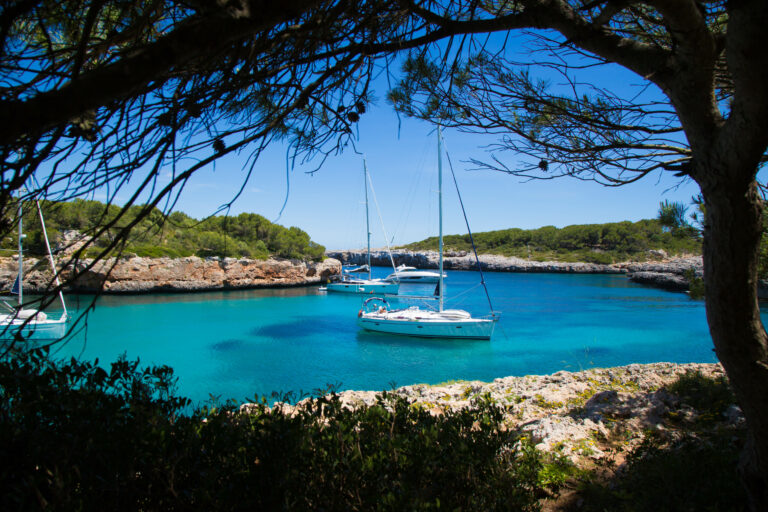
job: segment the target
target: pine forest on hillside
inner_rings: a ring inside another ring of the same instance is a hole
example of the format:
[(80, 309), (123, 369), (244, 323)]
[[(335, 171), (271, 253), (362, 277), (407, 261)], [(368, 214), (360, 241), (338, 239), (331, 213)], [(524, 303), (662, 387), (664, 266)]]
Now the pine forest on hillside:
[[(258, 214), (245, 213), (235, 216), (217, 216), (196, 220), (181, 212), (174, 212), (166, 217), (160, 210), (154, 209), (149, 216), (143, 219), (135, 226), (121, 252), (150, 257), (220, 256), (265, 259), (271, 256), (320, 261), (323, 257), (324, 247), (312, 241), (307, 233), (296, 227), (287, 228), (273, 223)], [(53, 245), (59, 234), (69, 230), (75, 230), (83, 234), (91, 234), (100, 226), (104, 226), (119, 213), (120, 207), (89, 200), (77, 200), (69, 202), (41, 202), (49, 237)], [(36, 210), (30, 208), (24, 213), (25, 251), (34, 255), (45, 254), (45, 246)], [(85, 256), (94, 256), (110, 244), (110, 237), (125, 225), (133, 221), (142, 207), (134, 205), (117, 224), (98, 239), (94, 246), (87, 249)], [(15, 251), (18, 236), (14, 234), (5, 238), (0, 245), (4, 252)]]
[[(574, 225), (558, 228), (550, 226), (527, 230), (515, 228), (473, 234), (478, 253), (513, 256), (541, 261), (578, 261), (609, 264), (616, 262), (647, 259), (650, 250), (662, 250), (670, 255), (701, 254), (701, 242), (698, 232), (693, 228), (675, 229), (665, 228), (659, 220), (652, 219), (633, 222), (628, 221), (602, 224)], [(444, 242), (446, 251), (468, 251), (472, 249), (469, 235), (445, 235)], [(437, 237), (431, 237), (425, 240), (402, 246), (411, 250), (437, 250)]]

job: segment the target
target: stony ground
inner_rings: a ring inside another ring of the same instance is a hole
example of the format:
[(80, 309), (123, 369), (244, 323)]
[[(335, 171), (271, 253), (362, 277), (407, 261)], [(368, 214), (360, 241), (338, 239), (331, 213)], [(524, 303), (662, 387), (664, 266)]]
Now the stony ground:
[[(632, 468), (631, 463), (644, 440), (657, 439), (671, 446), (677, 440), (693, 437), (704, 443), (715, 432), (726, 433), (733, 443), (739, 444), (739, 432), (744, 430), (744, 417), (736, 404), (724, 405), (733, 398), (727, 396), (714, 410), (707, 401), (701, 402), (699, 411), (671, 390), (682, 388), (671, 385), (684, 375), (690, 374), (686, 382), (719, 381), (725, 374), (720, 364), (689, 364), (655, 363), (591, 369), (577, 372), (562, 371), (553, 374), (497, 378), (493, 382), (456, 381), (432, 385), (422, 384), (398, 388), (391, 392), (406, 398), (415, 407), (422, 407), (434, 414), (462, 408), (471, 408), (481, 400), (489, 400), (505, 409), (505, 426), (532, 440), (537, 449), (549, 455), (544, 458), (558, 466), (565, 458), (571, 463), (559, 491), (542, 497), (540, 504), (544, 512), (559, 512), (604, 509), (592, 507), (594, 496), (584, 494), (586, 488), (603, 485), (610, 490)], [(371, 391), (344, 391), (337, 394), (343, 404), (351, 408), (374, 404), (379, 393)], [(294, 408), (302, 406), (303, 401), (295, 406), (280, 404), (284, 413), (291, 414)], [(673, 473), (662, 478), (676, 478)], [(693, 402), (701, 399), (691, 395)]]
[[(472, 407), (477, 400), (487, 398), (507, 410), (505, 421), (510, 429), (522, 432), (533, 440), (538, 450), (559, 453), (579, 466), (603, 458), (610, 447), (612, 457), (629, 450), (642, 440), (645, 432), (665, 429), (665, 419), (671, 415), (693, 419), (699, 413), (664, 388), (684, 373), (697, 371), (708, 377), (715, 378), (725, 375), (720, 364), (691, 364), (653, 363), (575, 372), (561, 371), (553, 374), (498, 378), (492, 382), (460, 381), (431, 385), (422, 384), (398, 388), (394, 391), (416, 406), (424, 407), (434, 414), (440, 414), (449, 409)], [(377, 391), (344, 391), (338, 394), (343, 403), (351, 407), (375, 403)], [(721, 421), (735, 423), (743, 421), (740, 410), (734, 404)]]

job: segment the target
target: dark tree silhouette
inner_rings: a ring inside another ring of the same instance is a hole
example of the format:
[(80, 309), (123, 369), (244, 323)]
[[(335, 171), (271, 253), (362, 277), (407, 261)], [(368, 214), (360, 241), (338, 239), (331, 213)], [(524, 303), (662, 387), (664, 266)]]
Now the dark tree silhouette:
[[(351, 143), (351, 127), (367, 108), (373, 74), (402, 50), (416, 49), (402, 85), (392, 92), (393, 103), (402, 111), (447, 125), (502, 134), (498, 147), (536, 157), (514, 168), (497, 157), (481, 164), (518, 175), (547, 178), (569, 176), (620, 186), (660, 169), (697, 181), (705, 203), (704, 254), (707, 316), (717, 355), (725, 368), (748, 421), (750, 433), (742, 471), (756, 511), (768, 509), (768, 338), (760, 320), (756, 292), (758, 253), (762, 224), (762, 203), (756, 178), (768, 146), (768, 8), (766, 0), (447, 0), (443, 1), (193, 0), (17, 0), (3, 3), (0, 19), (0, 218), (5, 219), (0, 235), (8, 233), (15, 195), (67, 199), (106, 189), (110, 197), (130, 189), (131, 204), (148, 195), (147, 212), (159, 205), (168, 211), (189, 175), (226, 155), (245, 151), (244, 181), (262, 149), (274, 140), (288, 140), (295, 158), (325, 157)], [(531, 59), (568, 79), (572, 93), (554, 92), (533, 79), (518, 54), (483, 51), (487, 39), (473, 35), (519, 30), (538, 37)], [(573, 57), (580, 67), (616, 63), (661, 92), (628, 100), (597, 85), (580, 84)], [(98, 229), (131, 228), (119, 216)], [(157, 179), (164, 168), (172, 171), (169, 183)], [(109, 251), (124, 239), (116, 236)]]
[[(563, 176), (594, 180), (613, 187), (632, 182), (655, 171), (671, 172), (682, 179), (693, 179), (701, 189), (706, 215), (703, 233), (707, 316), (716, 352), (726, 370), (748, 422), (750, 433), (741, 466), (755, 511), (768, 509), (768, 338), (760, 319), (756, 288), (763, 205), (756, 176), (765, 161), (768, 144), (768, 51), (768, 4), (763, 0), (704, 1), (684, 0), (520, 0), (482, 4), (467, 17), (454, 6), (434, 10), (411, 5), (421, 17), (445, 28), (462, 32), (484, 24), (503, 31), (525, 30), (529, 37), (530, 62), (507, 51), (492, 52), (471, 43), (453, 54), (442, 49), (412, 55), (405, 67), (406, 76), (389, 97), (401, 112), (462, 129), (500, 134), (490, 159), (475, 164), (519, 176), (547, 179)], [(587, 68), (615, 63), (634, 73), (647, 89), (629, 100), (601, 84), (582, 82)], [(562, 79), (552, 86), (534, 78), (531, 70), (538, 67)], [(505, 162), (505, 151), (529, 157), (516, 164)]]

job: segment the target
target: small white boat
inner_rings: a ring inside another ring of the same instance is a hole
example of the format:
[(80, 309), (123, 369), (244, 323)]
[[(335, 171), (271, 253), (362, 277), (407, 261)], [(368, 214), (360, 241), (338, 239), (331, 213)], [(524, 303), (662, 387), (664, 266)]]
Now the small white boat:
[(326, 291), (346, 293), (367, 294), (397, 294), (399, 289), (399, 284), (378, 279), (353, 279), (347, 278), (329, 282), (326, 286)]
[(362, 266), (357, 266), (349, 268), (343, 269), (342, 270), (343, 273), (356, 273), (369, 272), (371, 268), (367, 265), (360, 265)]
[[(385, 278), (388, 280), (404, 283), (437, 283), (440, 278), (440, 273), (432, 271), (420, 270), (410, 266), (400, 265), (394, 270), (396, 271)], [(444, 273), (443, 275), (443, 280), (447, 277)]]
[[(420, 308), (415, 306), (393, 310), (386, 299), (378, 297), (372, 297), (366, 300), (358, 313), (358, 325), (366, 330), (384, 333), (429, 338), (491, 339), (497, 319), (489, 300), (492, 314), (487, 317), (475, 318), (467, 311), (455, 309), (444, 309), (443, 262), (442, 194), (442, 150), (440, 129), (438, 126), (439, 240), (439, 269), (436, 274), (437, 280), (438, 310)], [(482, 271), (478, 262), (478, 269), (482, 277)], [(484, 279), (480, 279), (485, 287)]]
[[(5, 340), (16, 339), (20, 337), (26, 340), (53, 340), (61, 338), (66, 334), (67, 324), (67, 319), (66, 314), (62, 315), (59, 319), (50, 319), (44, 312), (33, 309), (12, 310), (5, 314), (0, 314), (0, 339)], [(3, 302), (4, 305), (8, 303)]]
[[(365, 194), (366, 216), (367, 246), (367, 263), (359, 267), (343, 271), (341, 276), (338, 276), (326, 284), (326, 292), (364, 294), (397, 294), (399, 290), (399, 283), (386, 279), (373, 279), (371, 273), (370, 241), (371, 237), (368, 209), (368, 189), (369, 183), (367, 165), (364, 160)], [(367, 279), (349, 276), (349, 272), (367, 272), (368, 276)]]
[[(16, 296), (17, 306), (13, 306), (4, 300), (0, 300), (0, 306), (7, 311), (0, 314), (0, 340), (53, 340), (61, 338), (66, 334), (68, 315), (63, 295), (59, 290), (59, 296), (62, 308), (62, 313), (58, 319), (50, 318), (45, 312), (34, 309), (23, 308), (24, 303), (23, 280), (23, 240), (26, 236), (23, 232), (21, 199), (18, 208), (19, 225), (18, 230), (18, 275), (10, 293)], [(56, 269), (49, 243), (41, 208), (39, 202), (36, 202), (37, 209), (41, 224), (50, 264), (55, 274)], [(56, 285), (61, 286), (57, 275), (55, 279)]]

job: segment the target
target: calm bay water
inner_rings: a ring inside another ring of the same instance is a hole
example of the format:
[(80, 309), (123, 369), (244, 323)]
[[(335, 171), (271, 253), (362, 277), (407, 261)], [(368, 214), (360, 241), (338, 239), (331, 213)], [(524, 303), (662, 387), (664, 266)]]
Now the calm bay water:
[[(318, 286), (294, 289), (101, 297), (88, 319), (87, 330), (56, 350), (57, 356), (77, 356), (109, 363), (122, 354), (146, 364), (167, 364), (175, 368), (180, 393), (202, 403), (212, 395), (243, 400), (275, 391), (311, 392), (332, 383), (342, 389), (380, 390), (417, 383), (437, 383), (454, 379), (492, 380), (497, 377), (661, 361), (684, 362), (715, 362), (702, 302), (691, 300), (684, 294), (653, 289), (630, 283), (624, 276), (594, 275), (489, 273), (485, 275), (495, 310), (503, 312), (492, 341), (426, 340), (363, 332), (356, 326), (356, 315), (362, 300), (360, 296), (321, 293)], [(446, 307), (459, 307), (481, 315), (489, 310), (476, 272), (448, 271)], [(433, 286), (401, 285), (401, 293), (421, 295), (432, 293)], [(84, 306), (89, 297), (74, 297), (70, 299)], [(389, 270), (377, 267), (375, 276), (385, 276)]]

